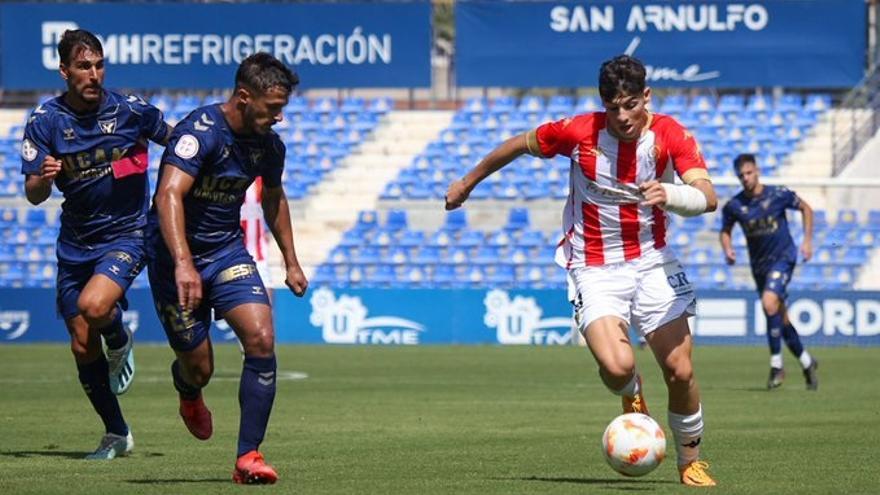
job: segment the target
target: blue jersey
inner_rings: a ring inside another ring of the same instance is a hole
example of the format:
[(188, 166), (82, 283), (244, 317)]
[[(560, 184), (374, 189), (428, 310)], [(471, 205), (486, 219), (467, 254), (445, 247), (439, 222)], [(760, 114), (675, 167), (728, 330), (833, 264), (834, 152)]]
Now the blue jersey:
[(775, 262), (784, 261), (793, 264), (797, 262), (797, 250), (789, 231), (785, 210), (799, 208), (800, 200), (794, 192), (784, 187), (771, 186), (765, 185), (760, 195), (750, 198), (742, 191), (729, 201), (723, 208), (723, 230), (733, 228), (734, 223), (739, 222), (746, 237), (753, 273), (764, 273), (770, 269)]
[(147, 174), (147, 140), (160, 141), (165, 138), (167, 128), (161, 111), (136, 96), (125, 96), (106, 90), (95, 113), (78, 114), (64, 102), (64, 95), (52, 99), (36, 108), (28, 118), (21, 149), (23, 175), (39, 175), (42, 162), (47, 154), (63, 162), (62, 168), (54, 182), (64, 196), (62, 207), (60, 240), (75, 246), (88, 246), (112, 241), (117, 236), (142, 230), (145, 226), (149, 192)]
[[(162, 159), (159, 181), (168, 166), (173, 166), (192, 176), (194, 180), (192, 187), (183, 200), (187, 243), (194, 258), (211, 258), (224, 252), (224, 248), (234, 249), (243, 246), (243, 234), (240, 222), (240, 211), (248, 188), (258, 175), (266, 187), (277, 187), (281, 185), (285, 153), (285, 147), (278, 135), (271, 131), (264, 135), (239, 135), (231, 132), (219, 104), (198, 108), (176, 125)], [(154, 201), (149, 217), (148, 248), (155, 249), (153, 254), (164, 257), (169, 255), (159, 231), (159, 221)]]

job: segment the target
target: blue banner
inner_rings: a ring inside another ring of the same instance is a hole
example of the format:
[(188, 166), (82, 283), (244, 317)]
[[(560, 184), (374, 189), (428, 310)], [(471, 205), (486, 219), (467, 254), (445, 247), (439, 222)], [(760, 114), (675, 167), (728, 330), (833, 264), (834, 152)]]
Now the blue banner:
[(54, 89), (62, 86), (58, 70), (57, 43), (65, 30), (79, 28), (91, 31), (101, 38), (108, 67), (106, 83), (109, 87), (147, 89), (151, 88), (192, 89), (232, 88), (236, 66), (255, 50), (269, 52), (298, 71), (304, 88), (395, 87), (430, 87), (431, 13), (430, 2), (402, 3), (336, 3), (258, 4), (184, 3), (112, 4), (36, 3), (0, 5), (0, 86), (9, 89)]
[[(274, 312), (277, 341), (283, 343), (370, 345), (467, 344), (542, 345), (562, 345), (571, 343), (572, 310), (562, 290), (421, 290), (341, 289), (312, 287), (304, 298), (296, 298), (286, 290), (276, 290)], [(852, 291), (793, 293), (788, 301), (788, 313), (806, 345), (880, 346), (880, 292)], [(690, 323), (697, 342), (709, 344), (766, 345), (766, 325), (760, 302), (753, 291), (699, 291), (697, 315)], [(62, 322), (45, 307), (54, 303), (56, 293), (51, 289), (0, 289), (0, 342), (66, 342), (68, 337)], [(124, 316), (139, 342), (165, 342), (164, 333), (159, 325), (149, 289), (133, 289), (128, 292), (130, 307)], [(220, 320), (212, 337), (215, 342), (234, 340), (234, 333)]]
[(469, 0), (456, 2), (456, 75), (459, 86), (548, 87), (596, 86), (601, 62), (624, 52), (636, 56), (648, 66), (648, 82), (655, 86), (695, 86), (728, 87), (783, 86), (795, 88), (852, 87), (864, 76), (867, 40), (867, 12), (864, 0), (759, 0), (751, 2), (723, 1), (675, 1), (609, 0), (596, 2), (574, 1), (507, 1)]

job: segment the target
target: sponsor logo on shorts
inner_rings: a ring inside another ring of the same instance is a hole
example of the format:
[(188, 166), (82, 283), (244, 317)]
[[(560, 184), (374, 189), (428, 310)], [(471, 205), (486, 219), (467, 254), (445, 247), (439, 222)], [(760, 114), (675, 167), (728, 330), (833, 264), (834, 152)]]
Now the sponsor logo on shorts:
[(497, 339), (500, 344), (569, 344), (571, 337), (572, 320), (568, 317), (562, 317), (542, 318), (543, 310), (532, 297), (515, 296), (512, 300), (506, 291), (496, 289), (489, 291), (484, 300), (486, 311), (484, 318), (484, 322), (488, 327), (497, 329)]
[(312, 325), (321, 327), (323, 340), (328, 343), (345, 344), (398, 344), (413, 345), (419, 343), (419, 333), (425, 331), (424, 326), (411, 320), (392, 316), (367, 317), (368, 309), (362, 302), (360, 298), (343, 294), (337, 299), (333, 291), (327, 288), (320, 288), (314, 292), (310, 300), (312, 310), (310, 321)]
[(218, 274), (217, 279), (217, 283), (225, 283), (250, 277), (256, 273), (256, 267), (251, 264), (239, 264), (225, 269)]

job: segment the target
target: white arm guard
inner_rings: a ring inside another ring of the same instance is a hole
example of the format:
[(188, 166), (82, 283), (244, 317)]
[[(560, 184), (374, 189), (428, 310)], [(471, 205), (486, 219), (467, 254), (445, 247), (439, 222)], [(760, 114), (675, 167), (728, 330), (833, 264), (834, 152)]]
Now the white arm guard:
[(705, 196), (701, 191), (690, 185), (680, 185), (664, 183), (660, 185), (665, 189), (667, 199), (666, 204), (662, 208), (667, 211), (683, 216), (688, 217), (696, 216), (705, 212), (707, 207), (707, 200)]

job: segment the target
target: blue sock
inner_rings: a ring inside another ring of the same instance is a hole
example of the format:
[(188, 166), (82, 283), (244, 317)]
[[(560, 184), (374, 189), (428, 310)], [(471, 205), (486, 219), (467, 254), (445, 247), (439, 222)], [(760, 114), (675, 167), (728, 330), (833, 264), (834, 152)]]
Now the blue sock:
[(795, 357), (800, 357), (804, 350), (803, 346), (800, 341), (798, 333), (792, 324), (790, 323), (784, 325), (782, 331), (782, 335), (785, 341), (786, 345)]
[(276, 393), (276, 360), (274, 355), (267, 358), (246, 356), (244, 362), (239, 391), (239, 402), (241, 410), (241, 416), (238, 443), (238, 456), (257, 449), (263, 440)]
[(115, 311), (115, 316), (112, 322), (108, 326), (98, 329), (110, 349), (119, 349), (126, 345), (128, 341), (128, 336), (124, 328), (122, 321), (122, 316), (123, 312), (120, 306), (117, 304)]
[(767, 337), (771, 355), (779, 354), (781, 350), (782, 322), (783, 320), (781, 312), (774, 315), (766, 315), (767, 325)]
[(77, 364), (79, 380), (95, 410), (101, 418), (104, 424), (106, 432), (123, 436), (127, 435), (129, 431), (121, 411), (117, 398), (110, 390), (108, 375), (108, 364), (105, 357), (102, 353), (96, 361), (86, 364)]
[(189, 384), (181, 376), (179, 368), (179, 361), (175, 360), (172, 364), (171, 369), (173, 380), (173, 385), (178, 392), (180, 397), (185, 400), (196, 400), (201, 392), (200, 388)]

